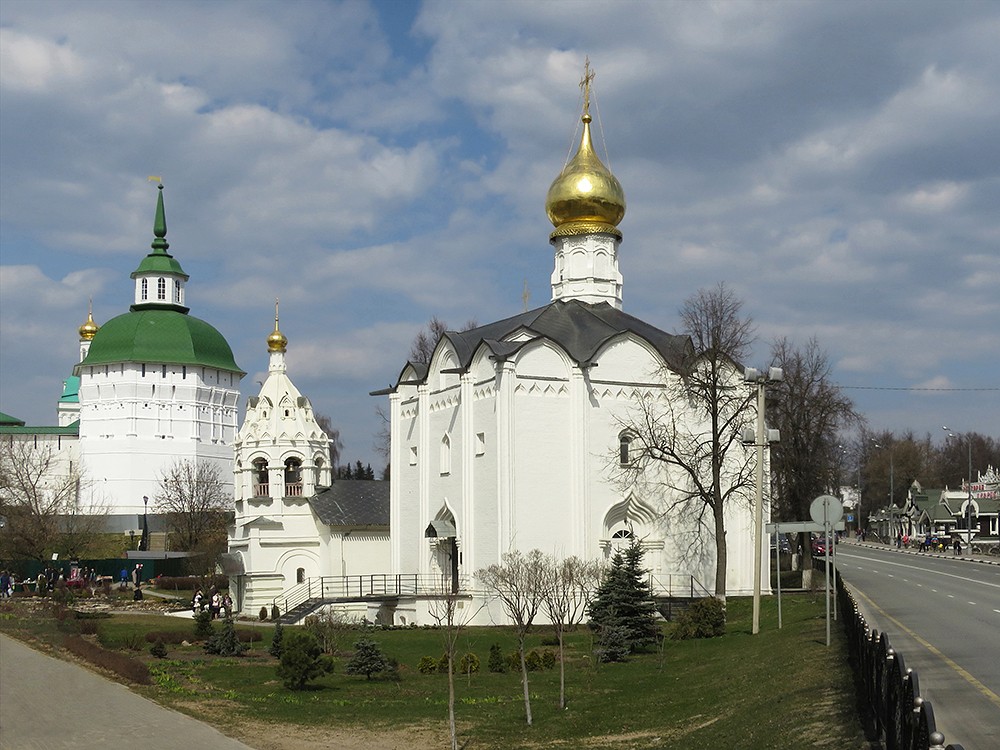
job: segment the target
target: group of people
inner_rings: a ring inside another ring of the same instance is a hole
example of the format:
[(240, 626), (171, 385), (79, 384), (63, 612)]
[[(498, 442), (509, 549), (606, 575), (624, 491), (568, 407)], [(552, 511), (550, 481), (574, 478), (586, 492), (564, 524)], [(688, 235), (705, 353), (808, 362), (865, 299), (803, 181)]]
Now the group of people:
[(206, 610), (210, 612), (213, 620), (223, 616), (227, 618), (231, 617), (233, 604), (232, 600), (228, 592), (223, 594), (213, 586), (207, 597), (199, 587), (192, 598), (192, 605), (193, 615), (196, 616), (201, 612)]
[(5, 569), (0, 572), (0, 598), (8, 598), (12, 596), (14, 584), (14, 576), (7, 570)]

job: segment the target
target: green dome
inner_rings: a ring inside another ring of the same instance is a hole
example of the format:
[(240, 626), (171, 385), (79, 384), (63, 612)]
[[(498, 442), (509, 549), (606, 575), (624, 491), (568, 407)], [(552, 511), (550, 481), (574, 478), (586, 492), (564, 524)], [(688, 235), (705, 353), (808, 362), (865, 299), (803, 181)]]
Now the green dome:
[(115, 317), (102, 326), (94, 338), (86, 357), (80, 364), (84, 366), (129, 362), (175, 364), (205, 366), (245, 375), (235, 362), (231, 348), (222, 335), (208, 323), (192, 316), (173, 310), (153, 310), (137, 310)]

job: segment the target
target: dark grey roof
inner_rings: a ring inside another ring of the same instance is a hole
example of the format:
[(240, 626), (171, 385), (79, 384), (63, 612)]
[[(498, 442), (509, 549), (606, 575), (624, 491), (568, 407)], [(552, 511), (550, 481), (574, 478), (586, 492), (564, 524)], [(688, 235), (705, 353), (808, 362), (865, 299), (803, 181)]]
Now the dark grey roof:
[[(689, 337), (667, 333), (606, 303), (590, 304), (575, 300), (553, 302), (545, 306), (499, 321), (461, 332), (449, 331), (444, 334), (453, 345), (463, 370), (469, 367), (475, 353), (481, 344), (486, 344), (495, 356), (502, 359), (512, 355), (527, 342), (504, 342), (504, 338), (522, 329), (535, 338), (546, 338), (560, 346), (579, 364), (587, 364), (609, 339), (625, 333), (631, 333), (644, 339), (659, 353), (669, 368), (681, 373), (694, 353)], [(425, 379), (427, 372), (418, 370), (418, 378)]]
[(389, 501), (390, 483), (386, 481), (356, 480), (342, 480), (335, 482), (333, 486), (309, 498), (309, 503), (323, 524), (334, 526), (351, 526), (360, 527), (389, 526)]

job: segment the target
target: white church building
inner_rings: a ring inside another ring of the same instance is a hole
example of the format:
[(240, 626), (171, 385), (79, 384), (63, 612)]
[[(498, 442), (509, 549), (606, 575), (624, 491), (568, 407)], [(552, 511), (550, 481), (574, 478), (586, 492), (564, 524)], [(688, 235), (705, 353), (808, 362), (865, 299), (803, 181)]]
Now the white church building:
[[(229, 545), (242, 559), (245, 585), (244, 612), (280, 600), (285, 610), (308, 601), (351, 599), (344, 587), (360, 585), (358, 602), (367, 597), (367, 616), (398, 624), (429, 624), (442, 594), (458, 594), (478, 625), (505, 619), (475, 578), (475, 571), (500, 561), (505, 552), (537, 549), (555, 556), (607, 560), (618, 546), (640, 539), (657, 590), (711, 591), (715, 580), (714, 542), (691, 544), (711, 533), (658, 482), (626, 486), (617, 478), (631, 460), (628, 424), (639, 399), (678, 399), (684, 374), (698, 360), (688, 337), (669, 334), (624, 312), (619, 256), (625, 200), (621, 185), (593, 150), (586, 91), (579, 148), (549, 189), (545, 208), (555, 228), (549, 239), (554, 251), (551, 303), (468, 331), (443, 333), (428, 364), (406, 363), (392, 388), (372, 395), (389, 395), (391, 468), (386, 536), (376, 522), (384, 512), (384, 482), (335, 482), (334, 491), (351, 484), (377, 487), (356, 505), (356, 530), (368, 529), (368, 537), (348, 543), (349, 524), (322, 517), (321, 492), (308, 503), (287, 486), (301, 476), (303, 496), (324, 480), (312, 411), (284, 375), (283, 346), (270, 341), (271, 371), (241, 430), (237, 459), (237, 521)], [(746, 595), (753, 591), (754, 550), (751, 500), (730, 502), (726, 508), (727, 595)], [(684, 430), (705, 435), (709, 425), (689, 407), (672, 404)], [(734, 366), (732, 388), (748, 388)]]
[(374, 614), (360, 597), (362, 577), (386, 573), (389, 553), (388, 490), (386, 482), (346, 481), (333, 482), (328, 438), (316, 420), (310, 401), (300, 393), (287, 374), (285, 358), (288, 340), (279, 330), (276, 304), (274, 331), (266, 338), (269, 355), (268, 374), (257, 396), (249, 398), (246, 414), (235, 443), (235, 521), (229, 529), (228, 553), (222, 563), (235, 587), (234, 603), (242, 613), (252, 616), (278, 602), (281, 613), (287, 611), (290, 596), (296, 604), (313, 599), (346, 599), (353, 593), (357, 602), (340, 604), (358, 616), (374, 618), (381, 604), (376, 602)]

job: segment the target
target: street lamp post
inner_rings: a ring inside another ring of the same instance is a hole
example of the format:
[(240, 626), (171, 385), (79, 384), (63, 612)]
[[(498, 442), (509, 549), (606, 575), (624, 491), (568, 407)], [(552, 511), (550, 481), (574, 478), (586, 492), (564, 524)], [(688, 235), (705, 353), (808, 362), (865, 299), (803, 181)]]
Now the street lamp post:
[[(894, 454), (892, 446), (884, 446), (872, 439), (872, 445), (878, 449), (888, 448), (890, 460), (890, 483), (889, 502), (890, 524), (894, 513)], [(899, 526), (900, 526), (899, 532), (902, 533), (902, 514), (900, 514)]]
[[(765, 436), (765, 388), (767, 384), (781, 382), (783, 378), (782, 368), (771, 367), (766, 374), (753, 368), (746, 368), (744, 375), (745, 382), (757, 384), (757, 396), (756, 430), (746, 429), (743, 435), (743, 443), (756, 448), (756, 484), (754, 514), (754, 582), (752, 634), (758, 634), (760, 627), (760, 606), (761, 588), (763, 513), (763, 451), (769, 444), (779, 442), (778, 430), (769, 430)], [(780, 550), (777, 557), (780, 561)]]
[[(972, 441), (970, 433), (965, 433), (965, 437), (968, 449), (968, 464), (967, 487), (966, 520), (966, 528), (967, 534), (966, 545), (971, 545), (972, 533), (971, 519), (972, 509), (972, 454), (971, 450), (972, 446)], [(946, 425), (941, 428), (948, 432), (948, 437), (958, 440), (959, 436), (951, 431)]]

